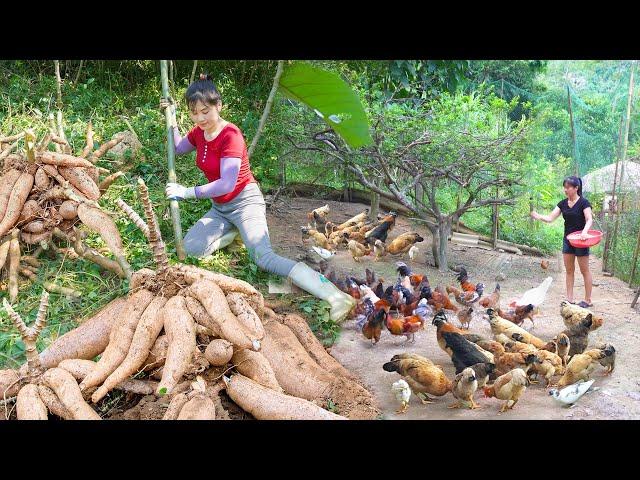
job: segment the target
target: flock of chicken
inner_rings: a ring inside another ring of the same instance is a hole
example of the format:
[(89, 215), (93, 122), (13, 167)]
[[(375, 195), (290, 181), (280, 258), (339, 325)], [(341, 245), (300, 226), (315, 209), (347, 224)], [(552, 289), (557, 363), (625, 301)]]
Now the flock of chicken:
[[(425, 275), (413, 273), (405, 263), (397, 261), (398, 280), (385, 288), (384, 281), (367, 268), (364, 280), (349, 276), (339, 279), (332, 270), (326, 275), (337, 287), (357, 299), (357, 305), (352, 314), (358, 329), (375, 346), (385, 328), (391, 335), (406, 336), (408, 341), (415, 341), (414, 335), (430, 320), (435, 327), (438, 346), (448, 354), (455, 368), (456, 377), (451, 381), (439, 365), (418, 354), (399, 354), (383, 365), (385, 371), (398, 373), (403, 377), (391, 387), (402, 405), (398, 413), (405, 412), (412, 392), (425, 404), (432, 401), (429, 395), (439, 397), (451, 392), (456, 401), (450, 408), (479, 408), (473, 397), (480, 388), (486, 397), (493, 397), (505, 401), (500, 410), (512, 409), (529, 384), (544, 380), (546, 387), (568, 387), (560, 391), (554, 388), (548, 393), (561, 403), (571, 404), (590, 387), (589, 377), (598, 364), (607, 367), (607, 375), (613, 371), (615, 364), (615, 348), (610, 344), (599, 344), (587, 349), (589, 333), (602, 326), (604, 320), (588, 310), (565, 301), (561, 305), (560, 312), (566, 328), (549, 341), (544, 341), (521, 327), (528, 318), (534, 326), (534, 316), (543, 300), (551, 282), (551, 276), (504, 309), (500, 308), (500, 284), (488, 295), (484, 295), (484, 284), (472, 283), (465, 268), (461, 268), (456, 278), (459, 286), (432, 287)], [(476, 304), (486, 310), (483, 315), (489, 322), (493, 340), (468, 331)], [(457, 315), (462, 329), (451, 324), (446, 314)]]
[(330, 209), (328, 204), (307, 214), (309, 222), (307, 226), (302, 226), (303, 242), (311, 241), (317, 253), (324, 259), (330, 258), (340, 246), (346, 246), (355, 261), (359, 262), (362, 257), (375, 254), (374, 261), (378, 261), (384, 256), (388, 254), (399, 257), (408, 253), (411, 261), (418, 255), (418, 248), (415, 244), (425, 240), (419, 234), (412, 232), (401, 234), (387, 244), (388, 233), (395, 227), (396, 212), (391, 212), (376, 221), (368, 220), (368, 209), (338, 225), (328, 220)]

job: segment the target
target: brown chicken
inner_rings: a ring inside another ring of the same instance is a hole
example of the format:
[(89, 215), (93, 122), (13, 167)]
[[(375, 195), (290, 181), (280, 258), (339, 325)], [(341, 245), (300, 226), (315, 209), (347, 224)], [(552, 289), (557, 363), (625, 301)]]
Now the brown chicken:
[(457, 314), (458, 320), (460, 321), (461, 327), (467, 329), (468, 331), (473, 315), (473, 311), (474, 311), (472, 307), (467, 308), (469, 309), (461, 309)]
[(514, 369), (519, 368), (527, 372), (535, 364), (542, 363), (536, 352), (527, 354), (515, 352), (514, 353), (506, 352), (501, 355), (495, 356), (495, 359), (496, 371), (498, 375), (502, 375)]
[(425, 240), (420, 235), (416, 233), (411, 232), (402, 234), (395, 238), (386, 248), (387, 252), (392, 255), (401, 255), (407, 253), (412, 246), (416, 243), (422, 242)]
[(366, 338), (371, 340), (373, 345), (379, 342), (384, 323), (386, 318), (388, 314), (384, 309), (380, 308), (380, 309), (375, 310), (371, 317), (366, 321), (362, 329), (362, 332), (365, 337)]
[(366, 244), (366, 239), (363, 234), (357, 233), (359, 232), (343, 232), (343, 238), (344, 236), (347, 240), (347, 241), (351, 240), (355, 240), (357, 242), (361, 244)]
[(470, 282), (468, 278), (468, 274), (465, 267), (461, 267), (458, 276), (456, 277), (461, 286), (462, 290), (469, 292), (476, 290), (476, 286)]
[(569, 348), (568, 355), (570, 357), (576, 354), (583, 353), (587, 347), (588, 343), (588, 338), (593, 322), (593, 317), (589, 315), (577, 325), (571, 328), (565, 330), (560, 333), (568, 337), (569, 341)]
[(544, 350), (539, 350), (536, 354), (540, 361), (540, 363), (535, 363), (531, 369), (531, 373), (536, 375), (536, 377), (541, 376), (546, 380), (546, 386), (547, 388), (551, 386), (551, 378), (556, 375), (564, 375), (564, 369), (562, 359), (557, 354)]
[(403, 317), (393, 317), (389, 315), (386, 320), (386, 326), (390, 333), (393, 335), (399, 336), (404, 335), (408, 341), (415, 342), (415, 333), (423, 327), (424, 323), (423, 319), (416, 315), (412, 315)]
[(457, 374), (452, 383), (451, 387), (451, 391), (457, 402), (448, 406), (448, 408), (460, 408), (463, 404), (467, 404), (472, 409), (482, 408), (475, 402), (473, 397), (478, 388), (478, 384), (475, 372), (471, 367), (466, 367), (461, 373)]
[[(504, 347), (507, 352), (516, 353), (521, 353), (528, 354), (535, 353), (539, 350), (534, 346), (524, 342), (518, 341), (514, 339), (504, 344)], [(517, 338), (520, 336), (517, 334), (513, 334), (512, 336)]]
[(566, 327), (570, 329), (576, 326), (591, 316), (592, 322), (590, 327), (590, 331), (593, 331), (601, 327), (603, 323), (603, 318), (595, 316), (590, 310), (581, 307), (577, 305), (571, 304), (565, 300), (561, 304), (561, 315)]
[(303, 226), (301, 229), (302, 233), (311, 239), (315, 246), (326, 249), (330, 249), (331, 247), (326, 236), (322, 233), (308, 227)]
[(531, 304), (527, 304), (529, 305), (518, 306), (514, 309), (508, 310), (510, 311), (505, 311), (499, 308), (497, 310), (498, 315), (503, 318), (510, 321), (515, 324), (519, 326), (523, 324), (525, 319), (529, 318), (533, 324), (534, 323), (534, 319), (533, 315), (535, 307)]
[(595, 347), (604, 351), (608, 354), (598, 362), (604, 367), (607, 368), (605, 375), (610, 375), (614, 370), (615, 367), (616, 351), (612, 344), (606, 343), (600, 343)]
[(549, 261), (543, 259), (540, 265), (542, 269), (546, 271), (548, 269), (549, 265)]
[(310, 222), (313, 221), (315, 226), (316, 231), (319, 227), (323, 229), (327, 221), (327, 217), (330, 212), (329, 204), (323, 206), (315, 209), (311, 212), (307, 213), (307, 217)]
[(478, 303), (484, 308), (499, 308), (500, 294), (500, 285), (497, 283), (493, 293), (486, 297), (481, 298)]
[(612, 356), (613, 352), (599, 349), (591, 349), (581, 353), (573, 355), (567, 366), (564, 374), (557, 384), (558, 387), (562, 387), (573, 384), (581, 380), (589, 380), (589, 377), (601, 360), (608, 356)]
[(370, 254), (370, 250), (368, 246), (365, 246), (359, 243), (354, 240), (350, 240), (348, 243), (348, 249), (352, 256), (355, 262), (359, 262), (359, 259)]
[(384, 243), (378, 239), (376, 239), (374, 245), (374, 252), (375, 256), (374, 261), (380, 261), (381, 258), (386, 255), (386, 251)]
[[(530, 383), (526, 373), (523, 369), (517, 368), (505, 374), (498, 377), (492, 386), (487, 386), (483, 389), (485, 397), (492, 398), (492, 397), (506, 401), (501, 408), (499, 412), (503, 412), (509, 409), (513, 409), (515, 405)], [(510, 406), (510, 402), (514, 402)]]
[(477, 287), (479, 289), (472, 291), (464, 291), (457, 288), (453, 286), (447, 286), (445, 290), (447, 294), (453, 294), (455, 299), (457, 303), (463, 306), (468, 307), (477, 302), (480, 298), (482, 294), (482, 288), (480, 283)]
[(483, 339), (480, 335), (474, 334), (458, 328), (448, 322), (443, 311), (439, 311), (434, 317), (431, 324), (436, 326), (436, 336), (438, 344), (443, 351), (447, 352), (451, 357), (451, 353), (445, 346), (446, 343), (442, 333), (457, 333), (463, 336), (467, 340), (472, 343), (477, 350), (483, 350), (474, 343)]
[(336, 225), (329, 221), (327, 221), (325, 225), (325, 235), (329, 241), (330, 240), (333, 238), (331, 236), (334, 231)]
[(443, 396), (451, 390), (451, 382), (447, 377), (440, 366), (434, 364), (431, 360), (416, 354), (407, 354), (396, 354), (391, 360), (383, 365), (383, 369), (388, 372), (398, 372), (409, 385), (413, 393), (420, 399), (423, 404), (432, 403), (433, 399), (428, 396), (431, 395), (438, 397)]
[(363, 212), (362, 212), (347, 220), (341, 224), (337, 226), (336, 230), (340, 231), (341, 230), (348, 227), (355, 225), (360, 222), (362, 221), (366, 221), (368, 214), (368, 209), (367, 209)]
[(395, 212), (391, 212), (390, 214), (384, 217), (381, 223), (371, 230), (367, 231), (365, 234), (365, 236), (369, 245), (373, 245), (376, 239), (380, 240), (384, 243), (387, 239), (388, 233), (394, 228), (397, 215)]
[(562, 333), (556, 337), (557, 354), (562, 358), (563, 362), (563, 366), (567, 367), (566, 366), (568, 362), (569, 353), (570, 349), (570, 339), (566, 334)]
[(434, 310), (438, 311), (442, 309), (449, 310), (455, 312), (457, 312), (461, 309), (451, 302), (451, 300), (445, 292), (444, 294), (437, 289), (433, 291), (428, 287), (426, 287), (425, 294), (429, 304), (433, 306)]

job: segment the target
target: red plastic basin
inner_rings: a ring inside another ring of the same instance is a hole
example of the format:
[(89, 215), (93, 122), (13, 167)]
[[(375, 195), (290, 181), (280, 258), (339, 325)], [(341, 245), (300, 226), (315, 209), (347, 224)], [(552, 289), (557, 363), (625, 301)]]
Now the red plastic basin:
[(595, 230), (588, 230), (588, 238), (584, 240), (580, 240), (579, 236), (583, 231), (578, 231), (570, 233), (566, 238), (573, 247), (578, 248), (586, 248), (591, 247), (597, 245), (601, 241), (603, 234), (601, 231)]

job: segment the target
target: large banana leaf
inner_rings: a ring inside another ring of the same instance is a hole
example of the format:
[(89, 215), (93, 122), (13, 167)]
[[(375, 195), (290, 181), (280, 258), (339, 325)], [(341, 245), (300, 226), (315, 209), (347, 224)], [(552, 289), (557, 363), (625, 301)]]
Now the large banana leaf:
[(306, 105), (311, 108), (353, 148), (358, 148), (372, 143), (367, 118), (359, 98), (346, 82), (342, 80), (338, 74), (315, 67), (307, 63), (297, 62), (285, 69), (280, 79), (279, 88), (283, 94)]

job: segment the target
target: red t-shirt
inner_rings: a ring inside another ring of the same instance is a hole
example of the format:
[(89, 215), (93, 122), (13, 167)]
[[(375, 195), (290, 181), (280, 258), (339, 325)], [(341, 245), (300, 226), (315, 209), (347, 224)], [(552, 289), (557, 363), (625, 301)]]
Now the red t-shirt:
[(187, 136), (190, 143), (196, 147), (196, 165), (205, 175), (210, 183), (220, 178), (220, 162), (222, 158), (233, 157), (242, 159), (240, 169), (234, 190), (229, 193), (213, 198), (216, 203), (227, 203), (237, 196), (248, 183), (257, 183), (251, 172), (246, 144), (242, 133), (236, 125), (228, 123), (221, 131), (216, 138), (211, 141), (206, 141), (203, 130), (197, 126), (190, 131)]

